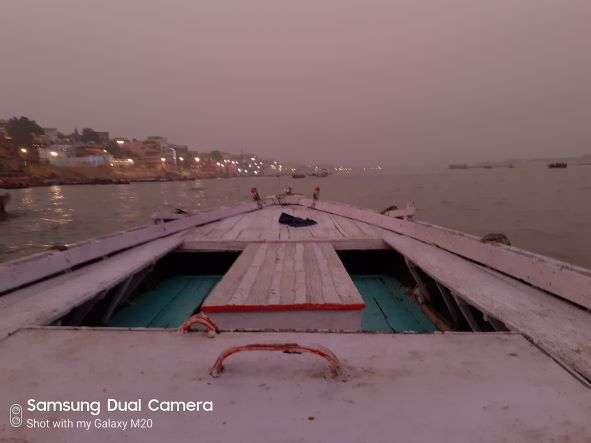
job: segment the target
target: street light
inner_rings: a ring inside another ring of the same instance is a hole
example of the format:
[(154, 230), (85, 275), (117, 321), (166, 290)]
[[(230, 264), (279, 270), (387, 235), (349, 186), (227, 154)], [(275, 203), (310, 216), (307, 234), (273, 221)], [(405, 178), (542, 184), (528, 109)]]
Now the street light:
[(28, 152), (26, 148), (20, 148), (20, 152), (26, 154)]
[(166, 162), (166, 158), (164, 157), (162, 157), (160, 158), (161, 162), (165, 163)]
[(183, 162), (184, 160), (184, 158), (183, 157), (179, 157), (179, 161)]
[(194, 159), (196, 163), (199, 163), (200, 162), (200, 158), (199, 157), (195, 157)]
[(53, 157), (57, 157), (58, 155), (59, 154), (55, 151), (50, 151), (50, 153), (49, 154)]

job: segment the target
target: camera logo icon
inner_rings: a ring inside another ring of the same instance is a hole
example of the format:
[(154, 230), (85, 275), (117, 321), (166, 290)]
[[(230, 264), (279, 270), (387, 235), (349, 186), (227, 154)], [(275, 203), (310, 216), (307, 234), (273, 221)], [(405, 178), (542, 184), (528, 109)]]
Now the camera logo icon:
[(22, 426), (23, 422), (22, 411), (23, 413), (22, 406), (19, 404), (14, 404), (10, 405), (9, 412), (9, 418), (10, 426), (14, 427), (18, 427)]

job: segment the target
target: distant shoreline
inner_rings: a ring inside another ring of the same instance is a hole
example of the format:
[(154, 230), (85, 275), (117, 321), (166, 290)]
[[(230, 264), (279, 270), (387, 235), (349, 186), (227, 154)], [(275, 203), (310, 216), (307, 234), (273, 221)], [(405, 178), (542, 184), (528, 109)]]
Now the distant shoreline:
[(137, 179), (109, 178), (102, 178), (83, 180), (37, 180), (24, 177), (19, 177), (11, 183), (2, 182), (7, 179), (0, 178), (0, 190), (14, 190), (32, 188), (58, 186), (75, 186), (84, 185), (88, 186), (117, 185), (126, 185), (134, 183), (181, 182), (187, 181), (220, 179), (235, 178), (248, 178), (277, 177), (269, 175), (263, 175), (259, 176), (221, 176), (193, 177), (187, 176), (171, 178), (141, 178)]

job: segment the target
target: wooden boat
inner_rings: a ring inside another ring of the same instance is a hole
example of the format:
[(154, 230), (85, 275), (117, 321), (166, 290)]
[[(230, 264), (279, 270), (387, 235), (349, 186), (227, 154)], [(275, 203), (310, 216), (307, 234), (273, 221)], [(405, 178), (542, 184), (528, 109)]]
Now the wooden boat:
[[(490, 441), (589, 440), (591, 436), (591, 271), (499, 243), (484, 242), (474, 236), (413, 220), (414, 206), (384, 214), (323, 200), (294, 196), (259, 198), (255, 189), (256, 201), (130, 230), (0, 265), (0, 350), (2, 357), (0, 415), (9, 416), (8, 403), (28, 404), (26, 399), (71, 400), (144, 399), (143, 418), (153, 420), (153, 429), (125, 435), (131, 441), (170, 441), (197, 435), (205, 441)], [(214, 411), (171, 414), (147, 409), (148, 399), (212, 401)], [(0, 429), (0, 437), (48, 442), (74, 438), (67, 431), (4, 427)], [(281, 213), (314, 220), (316, 224), (297, 228), (277, 223)], [(85, 440), (101, 442), (105, 434), (85, 432)], [(22, 421), (45, 415), (23, 409)], [(109, 412), (116, 418), (130, 419), (129, 413)], [(70, 417), (66, 412), (51, 412), (51, 418)]]
[(0, 194), (0, 215), (2, 215), (6, 213), (6, 207), (8, 203), (10, 200), (10, 194), (8, 193), (2, 193), (4, 194)]
[(321, 178), (328, 177), (329, 173), (328, 169), (324, 168), (323, 168), (316, 171), (312, 174), (312, 176)]

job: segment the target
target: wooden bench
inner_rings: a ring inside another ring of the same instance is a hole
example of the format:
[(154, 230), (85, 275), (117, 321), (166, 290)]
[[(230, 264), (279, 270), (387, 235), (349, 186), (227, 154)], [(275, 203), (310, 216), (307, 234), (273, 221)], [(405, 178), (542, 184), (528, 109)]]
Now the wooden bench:
[(360, 330), (364, 302), (332, 246), (328, 243), (290, 242), (286, 243), (263, 243), (249, 244), (202, 305), (202, 311), (213, 318), (222, 329), (252, 328), (257, 329), (321, 329)]

